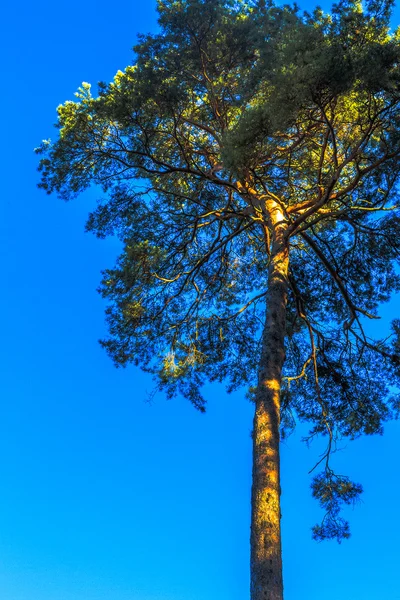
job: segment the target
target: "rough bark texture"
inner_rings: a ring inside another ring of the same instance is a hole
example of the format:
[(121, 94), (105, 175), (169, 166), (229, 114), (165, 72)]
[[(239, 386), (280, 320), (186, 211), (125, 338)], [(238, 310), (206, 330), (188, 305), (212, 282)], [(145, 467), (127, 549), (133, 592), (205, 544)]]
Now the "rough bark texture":
[(266, 320), (263, 334), (262, 347), (253, 431), (253, 475), (252, 498), (251, 547), (251, 600), (283, 600), (280, 516), (280, 461), (279, 457), (280, 397), (281, 374), (285, 355), (284, 345), (285, 337), (288, 265), (289, 261), (288, 249), (284, 239), (285, 224), (284, 217), (276, 204), (270, 211), (273, 233), (268, 288)]

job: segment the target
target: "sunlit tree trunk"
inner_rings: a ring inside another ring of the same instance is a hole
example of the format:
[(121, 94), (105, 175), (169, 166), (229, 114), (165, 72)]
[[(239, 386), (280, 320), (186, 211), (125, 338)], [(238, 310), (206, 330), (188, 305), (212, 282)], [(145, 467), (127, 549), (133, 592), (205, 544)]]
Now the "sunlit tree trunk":
[(253, 430), (253, 474), (252, 497), (251, 542), (251, 600), (283, 600), (283, 594), (280, 515), (280, 460), (279, 455), (280, 429), (280, 396), (281, 376), (285, 355), (284, 345), (285, 337), (288, 268), (289, 258), (288, 248), (284, 235), (286, 225), (281, 211), (276, 205), (270, 213), (273, 233), (268, 281), (267, 305), (258, 383)]

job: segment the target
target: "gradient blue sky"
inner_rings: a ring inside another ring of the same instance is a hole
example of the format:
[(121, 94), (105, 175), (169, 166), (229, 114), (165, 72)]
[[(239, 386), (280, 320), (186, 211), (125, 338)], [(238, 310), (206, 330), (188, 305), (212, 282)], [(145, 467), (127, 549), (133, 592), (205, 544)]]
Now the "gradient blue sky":
[[(250, 457), (251, 407), (240, 392), (228, 397), (221, 386), (208, 388), (209, 411), (202, 416), (183, 400), (166, 401), (161, 395), (146, 403), (153, 383), (137, 369), (116, 370), (96, 342), (105, 332), (102, 301), (96, 293), (101, 268), (111, 267), (118, 248), (114, 240), (100, 241), (83, 232), (86, 213), (95, 204), (95, 192), (68, 205), (35, 189), (37, 159), (31, 150), (44, 138), (54, 136), (55, 106), (72, 96), (82, 81), (110, 80), (116, 71), (131, 62), (135, 33), (156, 30), (155, 0), (30, 2), (24, 0), (2, 8), (1, 39), (3, 44), (1, 165), (3, 169), (0, 229), (1, 274), (4, 285), (1, 304), (0, 513), (0, 599), (5, 600), (242, 600), (248, 597)], [(285, 600), (394, 600), (399, 598), (399, 422), (387, 426), (385, 436), (356, 441), (335, 456), (338, 470), (364, 483), (363, 502), (349, 513), (354, 536), (344, 544), (311, 542), (310, 528), (319, 517), (319, 509), (310, 496), (308, 472), (318, 456), (318, 446), (309, 450), (293, 435), (283, 447), (283, 523)], [(384, 322), (396, 313), (396, 300), (383, 310)]]

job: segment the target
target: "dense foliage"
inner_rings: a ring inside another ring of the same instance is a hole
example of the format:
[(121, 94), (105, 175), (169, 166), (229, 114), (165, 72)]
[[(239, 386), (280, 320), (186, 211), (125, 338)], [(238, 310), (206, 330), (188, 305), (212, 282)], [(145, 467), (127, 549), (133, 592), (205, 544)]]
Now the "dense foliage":
[(111, 85), (100, 84), (98, 97), (92, 97), (89, 83), (82, 84), (75, 101), (59, 106), (59, 138), (54, 144), (45, 141), (40, 149), (43, 188), (68, 200), (94, 184), (104, 189), (103, 200), (89, 218), (87, 228), (99, 237), (117, 235), (124, 246), (115, 268), (104, 272), (101, 292), (108, 302), (107, 314), (110, 336), (101, 342), (117, 365), (136, 364), (151, 372), (168, 395), (183, 394), (200, 410), (205, 410), (201, 387), (205, 381), (226, 381), (230, 390), (245, 385), (251, 391), (257, 383), (262, 328), (265, 320), (268, 270), (272, 249), (271, 205), (283, 213), (290, 258), (285, 360), (282, 382), (282, 435), (291, 430), (297, 420), (310, 423), (310, 436), (326, 435), (328, 447), (321, 463), (323, 471), (313, 480), (312, 491), (327, 511), (323, 523), (313, 529), (315, 538), (348, 537), (348, 524), (339, 517), (340, 504), (354, 502), (362, 488), (332, 471), (330, 456), (337, 438), (382, 432), (382, 424), (398, 410), (400, 322), (395, 320), (390, 338), (371, 339), (367, 320), (378, 318), (379, 305), (400, 289), (400, 278), (396, 269), (400, 251), (400, 212), (397, 206), (400, 163), (400, 48), (398, 35), (389, 30), (391, 2), (372, 0), (363, 9), (359, 0), (339, 2), (328, 16), (318, 8), (311, 14), (302, 14), (294, 7), (231, 0), (160, 0), (158, 4), (160, 33), (141, 37), (135, 49), (135, 64), (117, 73)]

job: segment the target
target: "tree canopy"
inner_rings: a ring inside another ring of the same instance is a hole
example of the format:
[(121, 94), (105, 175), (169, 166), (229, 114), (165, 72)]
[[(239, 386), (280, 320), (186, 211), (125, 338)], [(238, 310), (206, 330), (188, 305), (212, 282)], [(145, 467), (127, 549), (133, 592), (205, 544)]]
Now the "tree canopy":
[(101, 342), (117, 366), (133, 363), (152, 373), (167, 395), (183, 394), (201, 411), (206, 410), (201, 388), (206, 381), (225, 381), (230, 391), (245, 385), (253, 398), (258, 384), (271, 267), (277, 241), (277, 223), (288, 254), (286, 321), (283, 332), (285, 357), (280, 390), (281, 436), (289, 433), (297, 421), (310, 423), (309, 438), (326, 435), (327, 447), (311, 489), (326, 511), (324, 521), (313, 529), (315, 539), (349, 537), (348, 523), (339, 517), (340, 504), (353, 502), (363, 488), (332, 469), (330, 458), (336, 439), (382, 432), (383, 423), (399, 410), (400, 320), (392, 321), (392, 335), (384, 339), (371, 338), (367, 320), (379, 318), (378, 306), (399, 291), (400, 221), (398, 180), (400, 168), (400, 35), (390, 30), (391, 1), (340, 1), (328, 15), (318, 8), (312, 14), (262, 1), (218, 0), (158, 0), (160, 33), (141, 36), (134, 50), (134, 64), (117, 73), (111, 84), (100, 84), (98, 96), (92, 96), (90, 84), (83, 83), (75, 99), (58, 107), (59, 136), (56, 142), (45, 141), (40, 148), (41, 187), (68, 200), (94, 184), (103, 190), (103, 198), (88, 220), (87, 229), (100, 237), (116, 235), (124, 246), (114, 268), (105, 271), (100, 290), (107, 302), (109, 337)]

